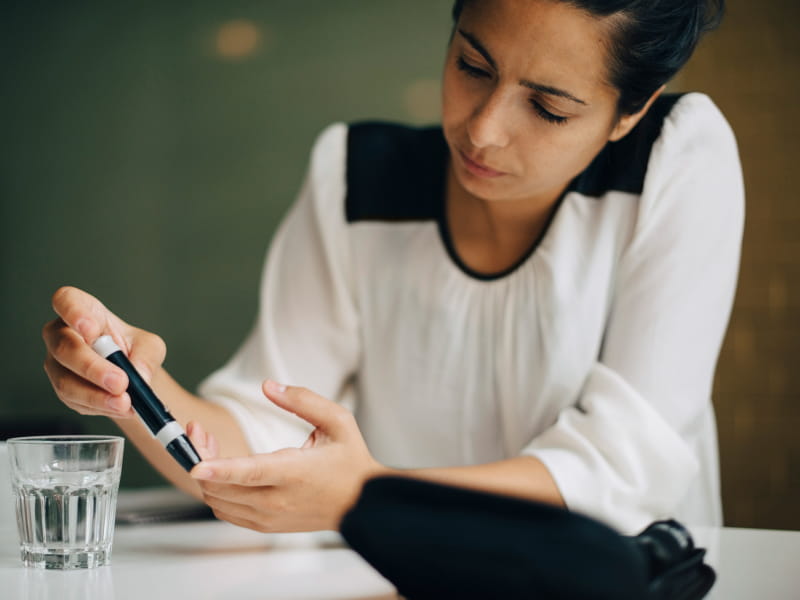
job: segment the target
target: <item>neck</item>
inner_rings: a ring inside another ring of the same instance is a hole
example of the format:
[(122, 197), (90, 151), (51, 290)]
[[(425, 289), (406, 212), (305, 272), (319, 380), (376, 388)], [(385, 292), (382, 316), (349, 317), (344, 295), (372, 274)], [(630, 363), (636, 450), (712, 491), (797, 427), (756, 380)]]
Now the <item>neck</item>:
[(514, 265), (529, 251), (544, 229), (561, 193), (550, 197), (501, 200), (487, 200), (472, 195), (460, 185), (452, 170), (448, 168), (446, 195), (446, 211), (448, 227), (456, 251), (462, 261), (473, 270), (488, 274), (502, 271)]
[(562, 192), (541, 197), (501, 200), (487, 200), (471, 194), (460, 185), (451, 169), (448, 169), (447, 194), (448, 218), (452, 224), (456, 220), (463, 231), (490, 241), (519, 237), (531, 238), (532, 234), (538, 234), (549, 216)]

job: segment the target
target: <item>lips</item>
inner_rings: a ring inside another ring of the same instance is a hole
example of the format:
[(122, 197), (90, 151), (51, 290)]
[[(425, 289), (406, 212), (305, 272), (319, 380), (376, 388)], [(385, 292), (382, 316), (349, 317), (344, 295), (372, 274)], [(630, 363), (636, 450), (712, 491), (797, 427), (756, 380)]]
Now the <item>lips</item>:
[(460, 157), (464, 165), (469, 172), (479, 177), (488, 178), (498, 177), (506, 174), (506, 173), (492, 168), (469, 156), (464, 151), (458, 150)]

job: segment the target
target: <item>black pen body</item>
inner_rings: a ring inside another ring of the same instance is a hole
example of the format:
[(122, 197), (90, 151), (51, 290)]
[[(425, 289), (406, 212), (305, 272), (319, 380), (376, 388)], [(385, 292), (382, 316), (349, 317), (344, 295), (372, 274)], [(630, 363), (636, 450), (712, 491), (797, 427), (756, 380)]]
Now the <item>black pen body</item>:
[(96, 351), (125, 372), (129, 380), (127, 391), (131, 399), (132, 406), (139, 417), (154, 436), (187, 472), (201, 461), (199, 455), (181, 427), (149, 386), (144, 380), (124, 353), (109, 336), (101, 336), (93, 346)]

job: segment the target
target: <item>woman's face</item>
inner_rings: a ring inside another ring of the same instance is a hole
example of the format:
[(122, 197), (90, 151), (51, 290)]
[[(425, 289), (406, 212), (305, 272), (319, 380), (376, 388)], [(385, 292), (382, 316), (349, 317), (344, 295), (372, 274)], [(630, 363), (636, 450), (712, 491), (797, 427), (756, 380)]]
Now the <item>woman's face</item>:
[(532, 200), (543, 202), (555, 200), (570, 181), (586, 167), (609, 139), (618, 139), (632, 127), (628, 118), (617, 120), (618, 91), (607, 83), (606, 25), (600, 20), (567, 4), (550, 0), (483, 0), (467, 3), (455, 28), (447, 56), (443, 80), (443, 129), (451, 154), (451, 166), (457, 181), (468, 193), (485, 200)]

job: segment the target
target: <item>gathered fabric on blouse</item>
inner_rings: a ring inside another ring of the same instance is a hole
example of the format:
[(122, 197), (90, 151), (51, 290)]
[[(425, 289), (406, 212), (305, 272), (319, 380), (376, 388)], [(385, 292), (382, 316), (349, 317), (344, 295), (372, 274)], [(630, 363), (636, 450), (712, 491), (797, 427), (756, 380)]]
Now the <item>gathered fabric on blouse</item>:
[(229, 362), (201, 384), (200, 395), (227, 408), (240, 424), (254, 453), (302, 445), (312, 427), (266, 400), (259, 386), (267, 378), (309, 389), (351, 407), (373, 457), (390, 467), (407, 468), (480, 464), (521, 455), (537, 456), (550, 471), (569, 509), (598, 518), (626, 533), (636, 533), (656, 518), (673, 517), (689, 524), (721, 524), (717, 442), (711, 391), (716, 363), (729, 318), (737, 280), (744, 214), (744, 191), (735, 138), (723, 116), (707, 96), (693, 93), (660, 97), (630, 135), (607, 146), (565, 192), (544, 231), (517, 264), (491, 276), (472, 271), (459, 258), (450, 237), (444, 211), (444, 183), (447, 149), (440, 127), (414, 128), (379, 122), (331, 125), (316, 140), (302, 190), (271, 242), (261, 282), (259, 314), (253, 330)]

